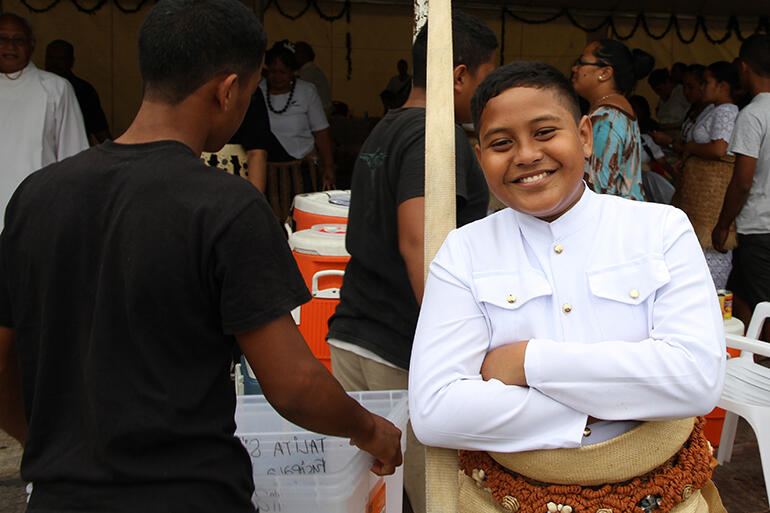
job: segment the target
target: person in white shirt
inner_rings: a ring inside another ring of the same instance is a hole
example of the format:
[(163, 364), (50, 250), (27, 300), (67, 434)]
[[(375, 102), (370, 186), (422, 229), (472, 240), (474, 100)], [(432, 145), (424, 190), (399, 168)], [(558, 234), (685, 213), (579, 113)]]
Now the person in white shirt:
[(663, 125), (680, 125), (684, 119), (687, 112), (690, 107), (690, 104), (685, 97), (682, 84), (678, 84), (671, 80), (668, 70), (664, 68), (652, 70), (648, 78), (648, 82), (650, 86), (659, 97), (660, 100), (656, 108), (656, 116), (659, 122)]
[(327, 117), (331, 115), (332, 106), (331, 89), (327, 78), (325, 74), (315, 62), (315, 53), (313, 49), (307, 42), (299, 41), (294, 45), (297, 64), (299, 68), (297, 74), (300, 79), (311, 83), (315, 86)]
[[(316, 147), (320, 156), (322, 170), (322, 189), (326, 190), (334, 187), (335, 175), (331, 134), (328, 121), (324, 112), (322, 102), (314, 85), (295, 77), (295, 71), (297, 67), (293, 45), (287, 41), (279, 41), (265, 54), (265, 63), (268, 69), (267, 80), (263, 80), (260, 84), (268, 111), (271, 131), (279, 143), (268, 146), (268, 162), (283, 162), (291, 160), (301, 160), (311, 156)], [(308, 191), (295, 191), (299, 193)]]
[(83, 118), (73, 89), (67, 80), (49, 72), (38, 69), (30, 60), (35, 43), (34, 33), (26, 20), (14, 14), (0, 14), (0, 151), (3, 161), (0, 177), (0, 213), (4, 214), (7, 203), (18, 185), (33, 171), (80, 152), (88, 147)]
[[(753, 35), (743, 42), (740, 52), (741, 80), (754, 96), (752, 101), (738, 115), (728, 149), (736, 155), (733, 176), (727, 189), (718, 222), (712, 233), (712, 242), (716, 250), (725, 251), (730, 225), (735, 221), (738, 238), (738, 245), (733, 254), (733, 264), (727, 287), (734, 292), (734, 314), (747, 324), (757, 302), (770, 300), (770, 136), (770, 35)], [(763, 338), (770, 339), (767, 326)]]
[[(702, 431), (703, 421), (690, 418), (710, 412), (719, 397), (724, 381), (725, 355), (722, 315), (698, 241), (684, 214), (672, 207), (592, 193), (583, 182), (584, 162), (592, 153), (591, 119), (581, 115), (573, 88), (558, 70), (544, 63), (514, 62), (491, 73), (479, 87), (472, 101), (473, 117), (479, 139), (476, 152), (491, 190), (509, 208), (451, 232), (430, 267), (411, 356), (409, 387), (410, 416), (416, 436), (427, 445), (460, 449), (460, 464), (465, 473), (460, 490), (460, 511), (494, 511), (462, 505), (474, 494), (488, 495), (487, 487), (506, 507), (529, 499), (531, 511), (559, 511), (580, 498), (585, 511), (632, 511), (628, 491), (609, 485), (587, 502), (578, 487), (614, 483), (615, 470), (639, 458), (649, 466), (636, 468), (631, 476), (651, 473), (665, 482), (674, 470), (663, 464), (680, 451), (688, 451), (690, 494), (676, 488), (643, 494), (645, 504), (688, 504), (689, 511), (709, 511), (703, 499), (719, 497), (709, 480), (711, 454)], [(685, 424), (685, 436), (668, 452), (654, 457), (652, 444), (633, 445), (643, 431), (653, 430), (663, 445), (671, 441), (660, 428)], [(557, 495), (546, 484), (558, 483), (556, 474), (578, 471), (572, 490)], [(550, 481), (528, 470), (547, 460)], [(603, 465), (593, 466), (591, 455), (609, 455)], [(511, 465), (510, 458), (519, 458), (522, 465)]]

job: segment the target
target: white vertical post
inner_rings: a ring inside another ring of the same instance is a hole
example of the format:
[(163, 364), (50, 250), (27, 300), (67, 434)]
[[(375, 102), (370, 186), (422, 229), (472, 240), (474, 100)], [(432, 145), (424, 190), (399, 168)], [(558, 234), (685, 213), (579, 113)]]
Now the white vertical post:
[[(426, 100), (425, 157), (425, 218), (424, 277), (427, 278), (429, 265), (449, 232), (455, 227), (456, 219), (454, 109), (454, 93), (451, 0), (415, 0), (415, 35), (425, 17), (425, 3), (430, 21), (428, 28)], [(425, 447), (426, 473), (426, 513), (456, 513), (458, 509), (458, 477), (459, 465), (456, 451), (441, 448)]]

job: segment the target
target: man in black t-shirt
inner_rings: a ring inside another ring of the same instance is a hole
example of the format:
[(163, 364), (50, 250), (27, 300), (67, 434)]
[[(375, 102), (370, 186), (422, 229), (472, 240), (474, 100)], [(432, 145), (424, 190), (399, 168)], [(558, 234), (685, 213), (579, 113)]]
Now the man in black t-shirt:
[[(408, 99), (402, 108), (390, 110), (367, 138), (355, 163), (351, 187), (351, 201), (345, 246), (352, 257), (346, 267), (339, 305), (329, 322), (329, 339), (333, 372), (347, 390), (406, 389), (408, 380), (407, 371), (423, 291), (425, 118), (427, 26), (416, 37), (413, 49), (414, 83)], [(481, 169), (459, 124), (471, 122), (470, 100), (477, 86), (492, 69), (497, 40), (493, 32), (475, 17), (455, 11), (452, 20), (454, 64), (454, 97), (456, 153), (457, 224), (461, 226), (485, 216), (488, 203), (488, 189)], [(408, 433), (404, 483), (413, 511), (420, 513), (425, 510), (423, 449), (411, 432), (411, 427)]]
[(252, 97), (243, 122), (228, 143), (241, 145), (246, 153), (248, 180), (264, 194), (266, 190), (267, 164), (267, 156), (270, 138), (274, 136), (270, 130), (269, 118), (261, 90), (257, 89)]
[(57, 39), (48, 44), (46, 48), (45, 63), (46, 70), (67, 79), (73, 87), (84, 119), (87, 136), (93, 136), (97, 143), (112, 138), (105, 115), (102, 108), (97, 91), (89, 82), (75, 75), (72, 71), (74, 63), (74, 48), (72, 44), (61, 39)]
[(145, 96), (136, 118), (121, 137), (31, 174), (20, 186), (9, 203), (0, 244), (0, 427), (24, 443), (21, 478), (35, 483), (27, 511), (174, 512), (254, 512), (252, 472), (248, 454), (233, 434), (235, 397), (229, 373), (231, 351), (236, 340), (254, 370), (270, 403), (286, 418), (311, 431), (352, 438), (350, 442), (376, 456), (375, 473), (391, 473), (400, 462), (399, 430), (386, 420), (367, 411), (347, 395), (323, 365), (312, 356), (289, 311), (310, 298), (277, 223), (263, 196), (243, 180), (202, 164), (199, 153), (219, 149), (240, 124), (255, 89), (266, 37), (254, 15), (237, 0), (161, 0), (151, 10), (139, 34), (139, 55)]

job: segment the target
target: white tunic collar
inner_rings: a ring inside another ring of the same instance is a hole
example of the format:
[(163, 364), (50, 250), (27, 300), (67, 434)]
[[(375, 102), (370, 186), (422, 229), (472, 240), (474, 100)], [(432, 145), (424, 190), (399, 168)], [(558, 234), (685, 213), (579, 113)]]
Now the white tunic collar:
[(544, 221), (530, 215), (513, 210), (512, 211), (525, 239), (549, 244), (574, 234), (593, 223), (598, 221), (597, 217), (599, 206), (596, 199), (597, 195), (585, 186), (582, 196), (574, 206), (555, 220), (551, 222)]

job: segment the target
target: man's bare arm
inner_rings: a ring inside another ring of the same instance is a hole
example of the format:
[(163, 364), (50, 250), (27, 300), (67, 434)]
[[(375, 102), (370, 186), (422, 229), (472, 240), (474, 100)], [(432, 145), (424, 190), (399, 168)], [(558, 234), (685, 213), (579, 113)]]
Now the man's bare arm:
[(418, 304), (422, 303), (424, 287), (424, 197), (420, 196), (406, 200), (399, 205), (397, 210), (398, 224), (398, 235), (399, 251), (405, 262), (411, 286)]
[(26, 440), (26, 424), (23, 407), (19, 369), (13, 329), (0, 326), (0, 427), (23, 445)]
[(718, 251), (725, 252), (724, 246), (729, 232), (729, 228), (745, 204), (752, 186), (757, 159), (740, 154), (736, 154), (735, 164), (732, 178), (727, 189), (718, 222), (712, 233), (712, 245)]
[(354, 445), (372, 454), (377, 460), (372, 470), (380, 475), (391, 474), (401, 462), (400, 430), (385, 419), (366, 410), (346, 393), (339, 383), (312, 354), (290, 314), (286, 314), (251, 331), (236, 335), (236, 339), (260, 383), (266, 397), (273, 407), (286, 419), (309, 430), (334, 436), (348, 437)]
[(266, 190), (267, 166), (267, 151), (260, 149), (246, 151), (248, 170), (248, 180), (264, 194)]

